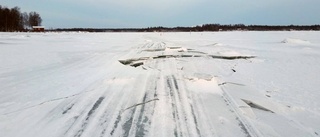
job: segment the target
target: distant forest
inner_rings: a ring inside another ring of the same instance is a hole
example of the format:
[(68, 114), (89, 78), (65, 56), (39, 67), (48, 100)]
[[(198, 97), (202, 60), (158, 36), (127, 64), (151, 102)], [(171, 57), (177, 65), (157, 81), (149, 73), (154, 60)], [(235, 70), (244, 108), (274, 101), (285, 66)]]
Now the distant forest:
[(0, 5), (0, 31), (4, 32), (23, 31), (27, 31), (33, 27), (31, 26), (40, 26), (42, 22), (41, 16), (37, 12), (33, 12), (35, 11), (29, 13), (25, 12), (21, 12), (19, 7), (10, 8), (4, 7)]
[(213, 24), (203, 24), (205, 25), (200, 25), (193, 27), (175, 27), (169, 28), (171, 27), (158, 27), (138, 28), (127, 28), (107, 29), (83, 28), (78, 28), (58, 29), (54, 29), (51, 31), (77, 31), (98, 32), (192, 32), (213, 31), (236, 31), (234, 30), (243, 31), (288, 31), (295, 30), (299, 31), (306, 30), (312, 30), (319, 31), (320, 29), (320, 25), (286, 25), (288, 26), (282, 25), (271, 26), (269, 25), (254, 25), (234, 24), (227, 25)]

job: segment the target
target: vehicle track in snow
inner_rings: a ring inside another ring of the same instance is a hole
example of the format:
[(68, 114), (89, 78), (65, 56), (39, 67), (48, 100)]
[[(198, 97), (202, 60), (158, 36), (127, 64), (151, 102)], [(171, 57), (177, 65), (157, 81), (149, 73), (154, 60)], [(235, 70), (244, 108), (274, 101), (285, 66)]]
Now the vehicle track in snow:
[[(30, 108), (20, 110), (23, 111), (31, 111), (37, 107), (48, 105), (51, 109), (38, 121), (33, 125), (39, 125), (44, 126), (52, 124), (60, 125), (61, 128), (51, 136), (84, 137), (135, 136), (139, 137), (146, 136), (163, 137), (168, 136), (181, 137), (232, 136), (236, 136), (251, 137), (264, 136), (247, 115), (239, 102), (245, 104), (243, 105), (250, 110), (255, 109), (265, 110), (261, 113), (277, 113), (267, 107), (261, 106), (252, 100), (235, 96), (228, 86), (246, 86), (245, 84), (223, 81), (223, 74), (230, 73), (237, 73), (234, 69), (227, 68), (222, 70), (220, 66), (209, 68), (223, 72), (214, 71), (210, 73), (202, 71), (202, 67), (212, 60), (229, 60), (226, 66), (232, 61), (241, 60), (245, 61), (255, 56), (223, 56), (211, 55), (202, 51), (192, 50), (173, 43), (160, 41), (146, 40), (146, 42), (134, 47), (126, 54), (120, 57), (118, 62), (107, 62), (111, 65), (106, 68), (109, 73), (92, 82), (82, 93), (50, 100)], [(98, 60), (101, 64), (106, 58), (100, 59), (96, 56), (86, 58), (81, 64), (80, 62), (64, 67), (52, 72), (53, 74), (71, 70), (84, 65), (93, 65), (94, 60)], [(16, 114), (14, 112), (7, 115)]]
[[(120, 112), (114, 112), (115, 117), (107, 123), (114, 123), (104, 127), (101, 132), (100, 136), (152, 136), (199, 136), (226, 135), (223, 130), (219, 131), (214, 129), (218, 127), (206, 119), (201, 119), (202, 116), (208, 118), (213, 115), (200, 113), (198, 112), (208, 109), (208, 104), (204, 103), (201, 105), (196, 104), (200, 98), (193, 98), (186, 86), (183, 70), (179, 69), (187, 66), (179, 66), (176, 64), (180, 61), (175, 58), (162, 58), (164, 59), (150, 60), (148, 59), (144, 60), (143, 66), (148, 69), (142, 72), (143, 74), (139, 79), (145, 82), (138, 85), (143, 86), (135, 97), (137, 102), (121, 100), (118, 105), (122, 104)], [(129, 56), (136, 57), (140, 56), (145, 57), (156, 55), (179, 55), (183, 55), (180, 49), (181, 47), (168, 48), (164, 42), (160, 42), (152, 43), (148, 42), (141, 47), (139, 47), (131, 52)], [(238, 123), (233, 130), (238, 130), (237, 135), (250, 136), (247, 128), (240, 119), (234, 112), (236, 109), (232, 108), (232, 106), (224, 104), (226, 105), (218, 108), (228, 106), (231, 111), (217, 112), (215, 116), (222, 115), (226, 112), (230, 113), (230, 118)], [(142, 103), (155, 98), (160, 99), (149, 103)], [(222, 97), (217, 98), (211, 98), (223, 103)], [(201, 52), (192, 52), (192, 54), (204, 54)], [(161, 134), (157, 134), (156, 130), (160, 130)], [(125, 109), (126, 105), (130, 109)], [(216, 85), (211, 86), (218, 86), (217, 82)]]
[[(309, 108), (295, 106), (295, 101), (289, 102), (297, 97), (289, 96), (283, 100), (286, 105), (282, 105), (278, 97), (284, 97), (286, 91), (281, 91), (281, 83), (268, 86), (268, 80), (274, 80), (271, 76), (266, 78), (262, 71), (271, 74), (277, 70), (284, 71), (274, 73), (279, 78), (289, 73), (282, 74), (287, 69), (277, 65), (283, 62), (290, 64), (294, 63), (296, 53), (305, 53), (288, 50), (288, 57), (280, 55), (286, 48), (278, 46), (266, 46), (254, 47), (263, 41), (251, 37), (246, 40), (236, 34), (237, 38), (229, 39), (226, 34), (210, 33), (202, 35), (185, 33), (167, 33), (161, 36), (156, 33), (143, 33), (136, 34), (116, 33), (93, 34), (71, 34), (48, 35), (40, 38), (40, 34), (26, 34), (31, 36), (20, 46), (2, 44), (13, 53), (12, 60), (4, 59), (5, 65), (0, 74), (1, 87), (0, 108), (0, 131), (3, 136), (18, 137), (22, 136), (71, 137), (147, 136), (158, 137), (172, 136), (177, 137), (237, 136), (244, 137), (271, 136), (318, 136), (318, 112), (315, 108), (317, 102)], [(45, 54), (22, 53), (15, 48), (26, 47)], [(282, 51), (275, 56), (268, 53), (270, 47), (276, 52)], [(307, 93), (302, 99), (309, 99), (307, 92), (301, 92), (297, 96)], [(270, 68), (270, 72), (266, 71), (269, 64), (276, 69)], [(55, 41), (52, 46), (47, 41)], [(253, 89), (263, 87), (271, 89)]]
[[(204, 53), (195, 51), (187, 52), (188, 56), (184, 56), (185, 49), (171, 44), (169, 48), (166, 42), (148, 42), (129, 52), (126, 57), (138, 58), (141, 57), (163, 56), (165, 58), (153, 59), (143, 59), (143, 67), (132, 68), (128, 66), (123, 69), (129, 69), (139, 71), (139, 73), (135, 74), (113, 70), (116, 77), (109, 79), (104, 79), (105, 82), (93, 83), (92, 87), (95, 87), (90, 92), (79, 95), (75, 98), (71, 99), (60, 100), (59, 106), (65, 105), (63, 110), (60, 111), (61, 117), (67, 117), (65, 124), (65, 131), (61, 132), (62, 136), (78, 137), (95, 136), (103, 137), (108, 136), (174, 136), (178, 137), (183, 136), (222, 136), (226, 135), (227, 129), (221, 130), (217, 124), (213, 122), (220, 115), (226, 115), (225, 112), (229, 113), (228, 119), (235, 121), (239, 121), (232, 130), (239, 130), (233, 131), (234, 135), (238, 135), (249, 136), (247, 124), (243, 124), (238, 115), (234, 113), (235, 109), (229, 104), (231, 100), (222, 106), (216, 106), (221, 109), (225, 106), (224, 110), (210, 110), (210, 103), (214, 103), (218, 102), (223, 103), (222, 99), (228, 97), (219, 97), (215, 95), (213, 98), (204, 99), (205, 94), (198, 94), (199, 91), (192, 91), (188, 89), (187, 84), (188, 79), (184, 79), (186, 74), (182, 69), (187, 67), (176, 57), (186, 57), (187, 63), (190, 60), (207, 59), (211, 57), (204, 57), (198, 58)], [(59, 111), (60, 107), (57, 107), (52, 110), (52, 113)], [(212, 87), (218, 86), (218, 83), (213, 83)], [(123, 73), (120, 77), (116, 76)]]
[[(145, 121), (141, 120), (143, 115), (148, 112), (147, 104), (143, 105), (140, 107), (134, 107), (130, 112), (129, 119), (124, 123), (124, 132), (123, 136), (149, 136), (147, 135), (158, 136), (166, 135), (173, 136), (191, 136), (226, 135), (221, 131), (215, 130), (215, 125), (202, 119), (201, 123), (200, 120), (203, 115), (207, 118), (212, 115), (206, 114), (196, 113), (207, 109), (205, 104), (200, 105), (196, 104), (200, 98), (195, 99), (187, 88), (185, 83), (184, 72), (180, 69), (187, 66), (178, 66), (177, 64), (180, 60), (171, 57), (176, 55), (183, 57), (183, 49), (180, 47), (173, 47), (175, 48), (166, 47), (166, 43), (162, 42), (150, 43), (151, 42), (145, 44), (141, 47), (137, 48), (136, 52), (140, 56), (131, 55), (134, 57), (139, 57), (139, 56), (145, 57), (142, 69), (147, 73), (146, 77), (150, 79), (145, 85), (157, 85), (152, 92), (159, 92), (158, 95), (155, 93), (151, 93), (158, 97), (160, 101), (155, 101), (151, 111), (152, 111), (151, 115), (145, 116)], [(235, 129), (237, 130), (245, 136), (251, 136), (247, 128), (248, 123), (244, 124), (243, 123), (235, 112), (237, 110), (228, 104), (229, 103), (224, 101), (225, 95), (224, 93), (220, 98), (216, 98), (218, 102), (223, 102), (227, 103), (219, 108), (227, 106), (230, 108), (224, 108), (233, 111), (223, 111), (220, 115), (226, 112), (231, 113), (229, 114), (234, 121), (238, 121)], [(166, 123), (172, 123), (165, 126), (161, 126), (161, 130), (162, 134), (158, 135), (152, 134), (146, 134), (150, 131), (156, 130), (159, 128), (151, 129), (150, 128), (159, 126), (158, 123), (153, 123), (148, 119), (155, 119), (158, 117), (166, 117)], [(149, 56), (151, 57), (155, 55), (168, 55), (169, 58), (157, 59), (155, 60), (146, 58)], [(150, 90), (146, 90), (141, 102), (145, 102), (147, 97), (150, 93)], [(154, 114), (154, 111), (163, 111), (160, 116), (158, 113)], [(194, 52), (193, 50), (192, 54), (203, 54), (203, 52)], [(160, 108), (155, 105), (159, 103), (162, 105), (158, 105), (166, 108)], [(141, 124), (145, 125), (147, 123), (148, 128), (146, 131), (145, 126), (141, 126)], [(134, 131), (130, 131), (130, 135), (128, 131), (129, 127), (131, 130), (137, 129)], [(132, 122), (137, 122), (136, 126), (132, 125)], [(119, 121), (116, 121), (115, 125), (119, 125)], [(154, 75), (149, 75), (148, 73), (152, 73)], [(218, 87), (217, 82), (216, 85), (211, 85)], [(154, 77), (158, 77), (158, 79), (154, 79)], [(162, 86), (161, 88), (157, 88), (158, 86)], [(113, 135), (114, 131), (110, 134)], [(147, 68), (153, 68), (151, 69), (145, 69)]]

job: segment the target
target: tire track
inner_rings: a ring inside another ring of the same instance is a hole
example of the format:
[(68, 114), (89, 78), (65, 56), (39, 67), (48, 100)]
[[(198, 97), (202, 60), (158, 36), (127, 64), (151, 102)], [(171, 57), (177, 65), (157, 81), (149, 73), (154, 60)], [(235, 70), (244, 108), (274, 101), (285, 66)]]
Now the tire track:
[(253, 128), (252, 124), (243, 117), (239, 111), (240, 111), (232, 100), (231, 96), (222, 88), (221, 88), (223, 92), (223, 96), (222, 96), (226, 103), (230, 108), (230, 110), (231, 112), (236, 114), (236, 119), (239, 123), (239, 127), (242, 129), (243, 133), (245, 133), (247, 137), (258, 137), (262, 135), (257, 130)]
[(86, 128), (91, 117), (91, 116), (100, 105), (104, 99), (106, 97), (99, 97), (99, 98), (94, 104), (90, 110), (87, 114), (86, 118), (82, 125), (81, 124), (81, 129), (77, 131), (76, 135), (73, 137), (80, 137)]
[[(151, 103), (152, 106), (148, 108), (147, 109), (145, 105), (144, 104), (141, 108), (140, 112), (136, 126), (137, 127), (135, 136), (143, 136), (147, 135), (144, 133), (146, 132), (150, 129), (146, 129), (146, 128), (151, 126), (151, 120), (154, 113), (154, 109), (156, 105), (156, 101), (153, 102), (155, 103)], [(158, 81), (156, 77), (152, 76), (150, 82), (154, 84), (149, 85), (146, 91), (146, 94), (144, 95), (143, 102), (145, 102), (147, 98), (151, 98), (153, 94), (153, 96), (156, 100), (157, 98), (157, 85)], [(147, 111), (151, 112), (150, 113), (150, 115), (146, 115)]]
[[(102, 137), (106, 135), (106, 133), (109, 133), (112, 137), (120, 125), (121, 124), (121, 120), (123, 120), (122, 112), (121, 110), (126, 107), (125, 106), (128, 101), (126, 97), (130, 95), (131, 94), (127, 92), (127, 88), (129, 87), (124, 86), (123, 87), (120, 91), (116, 91), (112, 92), (114, 95), (108, 98), (107, 102), (106, 103), (105, 109), (101, 117), (100, 118), (102, 122), (101, 121), (100, 126), (102, 129), (100, 133), (99, 132), (100, 137)], [(119, 112), (115, 115), (117, 116), (112, 116), (116, 113), (113, 112)], [(112, 87), (111, 89), (108, 90), (112, 90)], [(120, 101), (119, 99), (120, 97)]]
[(190, 106), (193, 118), (196, 128), (197, 134), (199, 137), (201, 137), (201, 134), (199, 129), (198, 126), (197, 118), (196, 117), (193, 106), (191, 103)]
[[(136, 131), (138, 117), (141, 113), (145, 112), (145, 105), (154, 104), (152, 103), (145, 104), (141, 103), (134, 105), (130, 105), (131, 107), (126, 107), (130, 104), (134, 104), (136, 102), (141, 102), (139, 98), (140, 96), (142, 101), (146, 103), (146, 102), (149, 98), (149, 96), (145, 90), (145, 88), (142, 88), (138, 86), (142, 82), (142, 83), (148, 81), (146, 77), (139, 77), (140, 81), (135, 81), (138, 83), (134, 84), (128, 84), (134, 87), (129, 88), (124, 86), (120, 92), (117, 92), (114, 98), (108, 98), (111, 100), (106, 102), (107, 103), (106, 108), (104, 112), (100, 117), (101, 121), (100, 125), (102, 129), (99, 133), (99, 136), (102, 137), (107, 135), (107, 133), (112, 136), (132, 136)], [(138, 97), (128, 99), (128, 97), (134, 96), (133, 95)], [(119, 114), (115, 115), (114, 115), (115, 110)], [(143, 121), (143, 115), (141, 115), (141, 121)], [(126, 109), (127, 108), (127, 111), (123, 111)], [(139, 91), (137, 92), (132, 92), (134, 91)], [(137, 85), (137, 86), (133, 86), (133, 85)], [(130, 89), (133, 88), (134, 90)], [(154, 94), (153, 92), (152, 95)]]
[[(174, 92), (173, 89), (174, 91), (173, 87), (174, 88), (171, 81), (172, 78), (171, 77), (167, 77), (166, 80), (166, 84), (167, 84), (166, 86), (170, 89), (168, 90), (170, 95), (169, 97), (171, 101), (172, 113), (173, 120), (175, 124), (174, 131), (174, 136), (177, 137), (179, 136), (178, 132), (179, 131), (177, 130), (182, 131), (178, 129), (180, 129), (179, 123), (179, 119), (180, 119), (178, 114), (178, 110), (176, 106), (177, 105), (177, 101), (176, 101)], [(182, 133), (180, 131), (180, 137)]]

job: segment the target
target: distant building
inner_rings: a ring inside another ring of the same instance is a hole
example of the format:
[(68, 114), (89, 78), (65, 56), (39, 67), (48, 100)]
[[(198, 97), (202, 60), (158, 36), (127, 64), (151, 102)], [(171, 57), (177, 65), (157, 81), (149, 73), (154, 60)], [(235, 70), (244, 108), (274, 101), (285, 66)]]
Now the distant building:
[(45, 27), (43, 26), (32, 26), (33, 30), (33, 32), (44, 32), (45, 31)]

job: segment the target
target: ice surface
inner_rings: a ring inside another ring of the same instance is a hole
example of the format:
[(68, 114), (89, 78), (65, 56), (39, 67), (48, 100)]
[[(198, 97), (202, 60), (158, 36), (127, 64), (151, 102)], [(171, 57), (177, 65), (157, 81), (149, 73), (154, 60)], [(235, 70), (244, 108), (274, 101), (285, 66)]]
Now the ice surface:
[(238, 32), (156, 33), (0, 33), (0, 136), (7, 137), (86, 137), (129, 136), (269, 136), (319, 136), (320, 132), (320, 81), (319, 77), (320, 69), (320, 32), (306, 31), (271, 32)]

